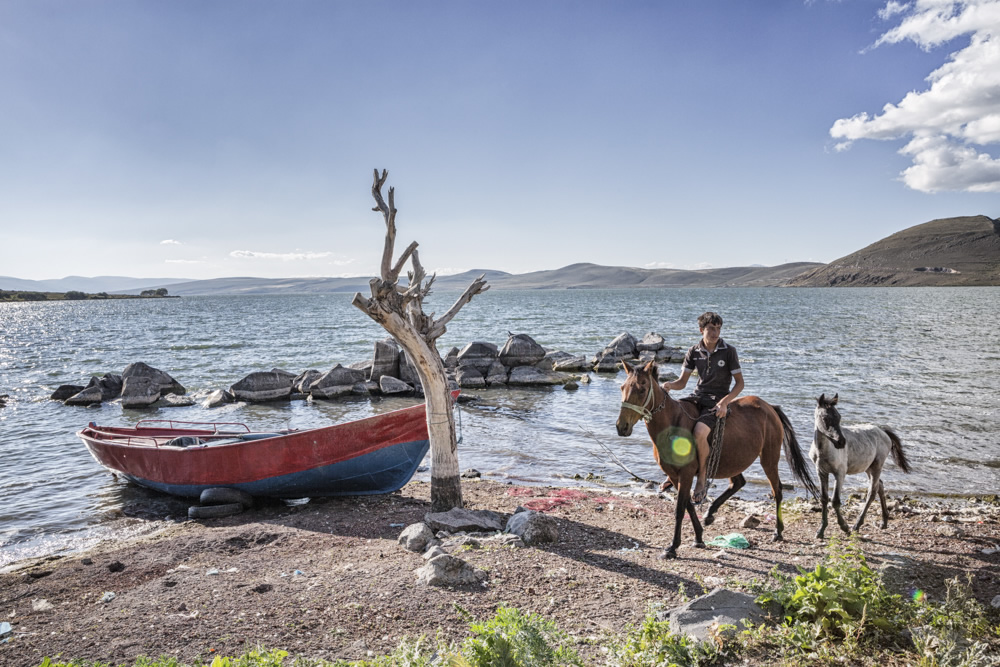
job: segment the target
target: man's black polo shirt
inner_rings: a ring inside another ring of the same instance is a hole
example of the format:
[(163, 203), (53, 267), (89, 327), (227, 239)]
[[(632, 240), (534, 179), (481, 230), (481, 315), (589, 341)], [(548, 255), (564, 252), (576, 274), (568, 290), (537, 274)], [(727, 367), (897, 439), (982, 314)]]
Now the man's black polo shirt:
[(685, 369), (698, 372), (698, 381), (694, 391), (694, 396), (708, 396), (717, 401), (729, 393), (732, 382), (732, 375), (742, 373), (736, 348), (728, 345), (720, 338), (714, 352), (709, 353), (702, 340), (690, 348), (686, 354), (682, 366)]

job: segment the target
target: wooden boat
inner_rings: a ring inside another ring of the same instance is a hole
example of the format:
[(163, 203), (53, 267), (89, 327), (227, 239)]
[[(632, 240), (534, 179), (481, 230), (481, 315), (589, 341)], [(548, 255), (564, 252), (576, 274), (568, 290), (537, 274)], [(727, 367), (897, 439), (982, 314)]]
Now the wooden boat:
[(254, 432), (243, 424), (142, 420), (133, 427), (103, 427), (92, 423), (77, 433), (98, 464), (142, 486), (177, 496), (198, 498), (203, 490), (215, 487), (237, 488), (254, 496), (281, 498), (382, 494), (398, 490), (410, 480), (430, 447), (423, 404), (363, 419), (314, 429), (268, 433)]

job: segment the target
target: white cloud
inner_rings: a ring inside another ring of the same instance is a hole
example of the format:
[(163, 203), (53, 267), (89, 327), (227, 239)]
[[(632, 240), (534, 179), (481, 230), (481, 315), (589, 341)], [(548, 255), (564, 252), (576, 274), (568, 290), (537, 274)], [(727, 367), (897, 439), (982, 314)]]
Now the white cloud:
[(283, 253), (261, 252), (245, 250), (235, 250), (229, 253), (230, 257), (245, 259), (260, 259), (288, 261), (312, 260), (325, 258), (331, 256), (332, 252), (295, 252)]
[(206, 262), (203, 260), (196, 260), (174, 259), (169, 259), (165, 260), (166, 263), (187, 264), (202, 264)]
[(160, 242), (161, 245), (181, 245), (181, 242), (171, 239), (165, 239)]
[(911, 158), (914, 165), (901, 172), (902, 179), (908, 187), (925, 192), (945, 191), (1000, 192), (1000, 160), (981, 147), (1000, 144), (1000, 0), (919, 0), (911, 5), (889, 2), (879, 15), (884, 18), (899, 17), (899, 24), (881, 36), (874, 46), (910, 41), (926, 50), (965, 35), (971, 35), (967, 46), (951, 54), (947, 62), (927, 77), (927, 90), (910, 92), (897, 104), (885, 104), (881, 114), (871, 115), (865, 112), (836, 121), (829, 132), (838, 141), (834, 150), (843, 151), (858, 139), (889, 140), (911, 138), (900, 153)]

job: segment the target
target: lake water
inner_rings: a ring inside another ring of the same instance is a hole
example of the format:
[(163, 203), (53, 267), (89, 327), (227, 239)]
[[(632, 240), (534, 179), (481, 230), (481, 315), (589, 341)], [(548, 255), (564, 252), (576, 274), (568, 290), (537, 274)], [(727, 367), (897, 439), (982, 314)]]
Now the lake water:
[[(761, 289), (489, 291), (464, 307), (438, 345), (442, 353), (478, 339), (503, 345), (509, 333), (527, 333), (546, 348), (591, 356), (624, 330), (638, 337), (655, 330), (670, 344), (687, 347), (698, 339), (696, 317), (705, 310), (719, 311), (725, 319), (723, 337), (738, 347), (747, 384), (745, 391), (782, 406), (796, 428), (803, 451), (808, 451), (816, 395), (839, 392), (844, 423), (872, 422), (893, 427), (901, 437), (915, 472), (905, 476), (890, 463), (883, 477), (889, 494), (979, 494), (1000, 492), (1000, 413), (1000, 346), (997, 333), (1000, 288)], [(324, 295), (191, 297), (172, 299), (0, 304), (0, 393), (11, 395), (0, 414), (0, 566), (28, 557), (79, 549), (100, 540), (145, 532), (186, 514), (187, 502), (144, 490), (114, 478), (91, 458), (75, 432), (91, 421), (109, 425), (130, 425), (142, 418), (244, 422), (256, 429), (316, 427), (409, 405), (413, 400), (298, 401), (258, 405), (237, 404), (211, 410), (196, 406), (139, 412), (111, 403), (95, 408), (66, 407), (47, 398), (59, 384), (86, 384), (91, 374), (120, 373), (129, 362), (144, 361), (171, 374), (198, 399), (255, 371), (279, 367), (294, 372), (366, 359), (384, 332), (350, 304), (351, 294)], [(643, 428), (624, 439), (615, 434), (621, 376), (593, 374), (594, 382), (574, 392), (558, 389), (472, 391), (482, 400), (461, 408), (460, 466), (480, 470), (486, 478), (532, 484), (588, 485), (573, 478), (593, 473), (609, 484), (629, 485), (629, 475), (608, 460), (599, 442), (612, 449), (633, 473), (661, 481)], [(763, 498), (768, 490), (759, 464), (752, 465), (742, 497)], [(435, 294), (426, 311), (445, 312), (457, 294)], [(864, 475), (848, 478), (849, 488), (863, 488)], [(794, 481), (782, 460), (782, 480)]]

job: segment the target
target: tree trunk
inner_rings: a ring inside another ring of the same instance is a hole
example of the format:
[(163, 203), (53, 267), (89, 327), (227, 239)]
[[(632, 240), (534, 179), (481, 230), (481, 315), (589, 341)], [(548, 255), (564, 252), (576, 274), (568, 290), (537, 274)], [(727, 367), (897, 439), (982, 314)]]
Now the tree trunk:
[[(352, 303), (380, 325), (398, 341), (416, 368), (426, 398), (426, 416), (432, 463), (431, 510), (437, 512), (463, 506), (457, 452), (457, 442), (452, 400), (445, 369), (434, 342), (446, 331), (446, 325), (473, 296), (489, 289), (482, 275), (470, 284), (448, 312), (436, 320), (423, 312), (422, 301), (428, 295), (435, 276), (431, 276), (424, 285), (425, 272), (419, 261), (416, 242), (411, 243), (396, 262), (392, 261), (396, 231), (395, 224), (394, 189), (390, 187), (388, 206), (381, 196), (381, 188), (388, 175), (384, 169), (381, 176), (375, 169), (372, 195), (376, 202), (375, 212), (382, 212), (386, 225), (386, 235), (381, 266), (381, 277), (370, 280), (372, 297), (366, 299), (358, 292)], [(405, 288), (398, 285), (398, 275), (408, 259), (414, 270), (408, 273), (409, 283)]]

